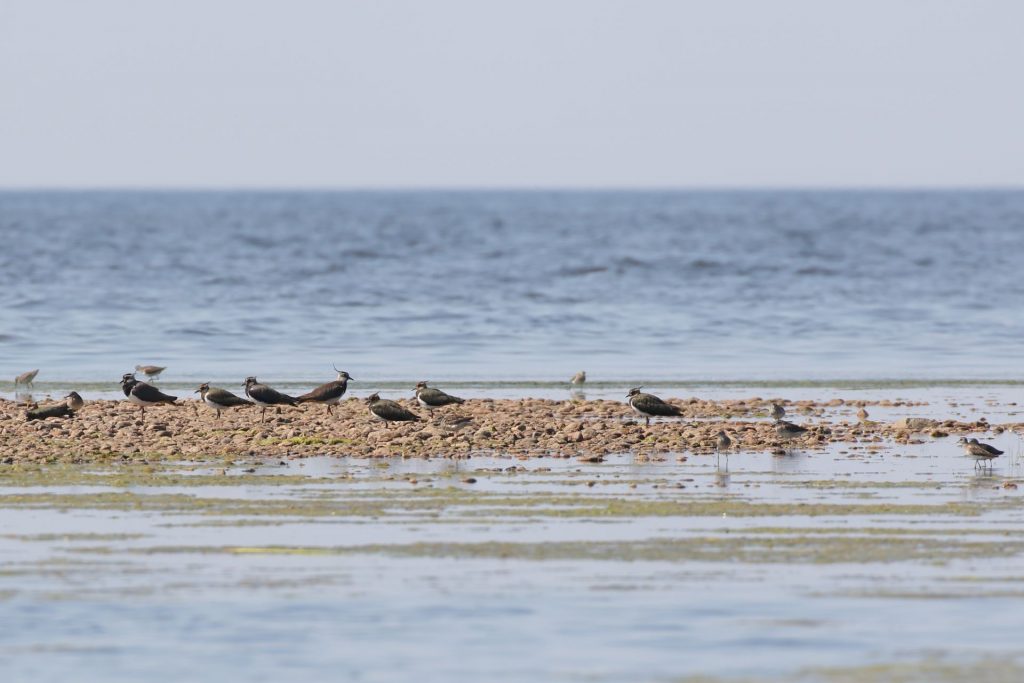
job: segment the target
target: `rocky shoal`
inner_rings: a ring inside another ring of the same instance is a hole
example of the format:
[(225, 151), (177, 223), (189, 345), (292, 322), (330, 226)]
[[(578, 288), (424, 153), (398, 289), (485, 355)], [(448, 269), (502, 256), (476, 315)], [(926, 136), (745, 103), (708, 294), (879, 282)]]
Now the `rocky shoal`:
[[(341, 402), (329, 416), (323, 406), (308, 404), (268, 411), (266, 422), (261, 424), (259, 408), (245, 407), (227, 411), (220, 417), (196, 400), (147, 409), (144, 422), (138, 407), (123, 401), (90, 401), (73, 417), (26, 422), (25, 407), (0, 398), (0, 462), (96, 462), (115, 458), (164, 457), (191, 460), (239, 456), (300, 457), (319, 455), (370, 457), (450, 457), (483, 452), (520, 457), (540, 456), (597, 459), (607, 454), (632, 452), (640, 454), (713, 452), (718, 431), (727, 430), (735, 443), (733, 451), (779, 451), (784, 448), (817, 449), (836, 442), (906, 443), (926, 437), (941, 438), (958, 433), (1015, 429), (1020, 425), (991, 426), (985, 421), (903, 419), (892, 423), (827, 418), (829, 412), (842, 406), (914, 406), (910, 403), (881, 401), (784, 402), (793, 420), (810, 429), (803, 438), (783, 444), (778, 438), (763, 399), (712, 401), (697, 399), (670, 400), (683, 411), (683, 417), (657, 420), (648, 427), (622, 402), (602, 400), (559, 401), (542, 399), (478, 399), (430, 413), (411, 401), (403, 402), (421, 416), (423, 421), (386, 425), (373, 419), (363, 401), (355, 398)], [(455, 415), (472, 418), (464, 428), (455, 432), (444, 419)]]

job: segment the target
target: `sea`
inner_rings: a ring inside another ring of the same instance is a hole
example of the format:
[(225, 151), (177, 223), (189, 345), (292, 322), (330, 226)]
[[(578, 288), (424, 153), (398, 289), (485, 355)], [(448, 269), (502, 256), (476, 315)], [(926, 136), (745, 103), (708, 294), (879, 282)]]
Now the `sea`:
[(266, 380), (311, 381), (333, 378), (332, 365), (371, 381), (560, 382), (585, 369), (591, 381), (753, 381), (872, 379), (1016, 379), (1023, 375), (1020, 360), (1024, 335), (1024, 191), (4, 191), (0, 199), (0, 379), (39, 367), (39, 381), (114, 383), (138, 363), (168, 366), (165, 379), (239, 384), (249, 374)]

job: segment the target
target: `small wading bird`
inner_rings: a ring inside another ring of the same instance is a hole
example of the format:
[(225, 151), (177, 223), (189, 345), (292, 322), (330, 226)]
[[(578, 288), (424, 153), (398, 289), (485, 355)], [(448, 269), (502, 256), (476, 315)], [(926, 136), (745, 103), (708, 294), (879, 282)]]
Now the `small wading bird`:
[(331, 414), (331, 406), (337, 404), (345, 393), (347, 389), (347, 383), (350, 381), (355, 381), (347, 372), (339, 370), (333, 366), (337, 374), (337, 379), (319, 386), (311, 391), (296, 398), (299, 403), (311, 402), (324, 404), (326, 407), (327, 414)]
[(991, 467), (993, 460), (1004, 452), (988, 444), (980, 443), (976, 438), (968, 439), (962, 437), (958, 440), (958, 444), (962, 446), (966, 456), (972, 458), (975, 462), (975, 468), (981, 467)]
[(733, 443), (726, 431), (720, 430), (716, 435), (716, 466), (719, 461), (719, 458), (722, 451), (725, 451), (726, 455), (726, 462), (728, 467), (729, 450)]
[(571, 378), (570, 383), (574, 385), (580, 385), (586, 382), (586, 371), (580, 371)]
[(14, 381), (16, 387), (19, 385), (26, 385), (30, 387), (34, 385), (34, 380), (40, 370), (38, 368), (23, 373), (17, 376)]
[(808, 429), (799, 425), (794, 424), (788, 421), (780, 420), (775, 425), (776, 432), (779, 438), (784, 442), (799, 438), (808, 433)]
[(429, 387), (425, 381), (419, 381), (414, 390), (417, 402), (429, 411), (449, 405), (464, 403), (464, 399), (450, 395), (443, 391), (438, 389)]
[(43, 420), (53, 417), (72, 417), (75, 411), (79, 410), (85, 403), (77, 392), (73, 391), (66, 395), (64, 402), (59, 403), (41, 408), (30, 410), (26, 413), (26, 421)]
[(379, 393), (374, 393), (365, 400), (372, 415), (377, 419), (383, 421), (387, 424), (393, 421), (419, 421), (420, 417), (403, 407), (395, 401), (380, 398)]
[(771, 404), (769, 413), (770, 417), (776, 421), (782, 420), (786, 413), (785, 409), (782, 405), (773, 402)]
[(121, 384), (123, 392), (129, 401), (140, 406), (141, 410), (141, 418), (144, 422), (145, 414), (145, 408), (163, 403), (174, 404), (177, 398), (163, 393), (158, 389), (147, 383), (136, 379), (133, 373), (126, 373), (122, 378)]
[(259, 383), (256, 377), (250, 376), (245, 379), (245, 393), (254, 402), (261, 407), (261, 423), (264, 422), (265, 416), (266, 408), (271, 406), (290, 405), (295, 405), (299, 402), (297, 398), (282, 393), (264, 384)]
[(194, 393), (199, 393), (203, 403), (215, 410), (218, 418), (220, 418), (222, 410), (239, 406), (252, 405), (252, 401), (246, 399), (235, 395), (231, 392), (217, 387), (210, 387), (209, 383), (202, 383)]
[(857, 417), (861, 422), (866, 421), (869, 416), (869, 414), (862, 405), (857, 412)]
[(646, 426), (649, 426), (651, 417), (677, 417), (682, 415), (680, 409), (667, 403), (654, 395), (641, 392), (642, 387), (637, 387), (630, 389), (627, 395), (628, 402), (631, 408), (637, 413), (646, 418)]
[(157, 379), (162, 372), (167, 369), (164, 367), (152, 365), (136, 365), (135, 368), (136, 372), (142, 372), (148, 379), (153, 380)]

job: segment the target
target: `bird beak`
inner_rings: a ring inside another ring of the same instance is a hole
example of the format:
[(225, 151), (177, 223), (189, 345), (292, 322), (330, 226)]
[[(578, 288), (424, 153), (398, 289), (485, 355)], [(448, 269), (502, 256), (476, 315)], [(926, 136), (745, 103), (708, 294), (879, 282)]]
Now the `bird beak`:
[(198, 389), (193, 392), (194, 393), (200, 393), (200, 391), (202, 390)]

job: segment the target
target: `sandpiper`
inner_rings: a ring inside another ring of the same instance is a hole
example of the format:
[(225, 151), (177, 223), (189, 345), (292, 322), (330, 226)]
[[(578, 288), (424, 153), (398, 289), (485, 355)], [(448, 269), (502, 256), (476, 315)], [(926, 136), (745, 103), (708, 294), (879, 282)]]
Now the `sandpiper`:
[(979, 442), (976, 438), (968, 439), (961, 437), (958, 442), (962, 447), (967, 457), (974, 459), (976, 469), (979, 465), (991, 467), (992, 461), (998, 456), (1003, 454), (1003, 452), (990, 445)]
[(341, 371), (334, 367), (334, 369), (337, 373), (337, 379), (319, 386), (311, 391), (296, 398), (299, 403), (308, 402), (320, 403), (325, 405), (327, 413), (331, 415), (331, 406), (337, 404), (345, 393), (347, 388), (348, 381), (356, 381), (345, 371)]
[(869, 413), (862, 405), (857, 412), (858, 419), (862, 422), (866, 421), (869, 416)]
[(724, 430), (720, 430), (716, 435), (716, 464), (718, 463), (718, 459), (722, 451), (726, 451), (727, 466), (728, 468), (728, 452), (733, 443), (732, 440)]
[(773, 402), (771, 404), (769, 413), (770, 417), (776, 421), (782, 420), (786, 413), (785, 409), (782, 405)]
[(74, 391), (70, 391), (65, 397), (69, 408), (74, 411), (80, 410), (84, 405), (84, 401), (80, 395)]
[(422, 406), (430, 411), (444, 406), (464, 403), (464, 399), (450, 395), (443, 391), (435, 388), (429, 387), (426, 381), (421, 381), (416, 384), (414, 391), (418, 403)]
[(199, 393), (203, 402), (208, 406), (215, 410), (218, 418), (221, 416), (221, 411), (228, 408), (246, 405), (252, 405), (252, 402), (244, 398), (236, 396), (231, 392), (221, 388), (210, 387), (209, 383), (202, 383), (194, 393)]
[(580, 371), (571, 378), (570, 383), (574, 385), (580, 385), (586, 382), (586, 371)]
[(646, 418), (646, 426), (649, 426), (651, 417), (659, 416), (666, 417), (675, 417), (683, 415), (680, 409), (667, 403), (661, 399), (651, 394), (643, 393), (639, 390), (643, 387), (637, 387), (630, 389), (627, 395), (628, 402), (631, 408), (637, 413)]
[(123, 375), (121, 383), (123, 392), (129, 401), (140, 406), (142, 420), (145, 420), (145, 407), (165, 403), (174, 404), (177, 398), (163, 393), (158, 389), (147, 383), (136, 379), (133, 373), (127, 373)]
[(33, 386), (35, 378), (40, 370), (38, 368), (23, 373), (17, 376), (14, 381), (16, 388), (19, 384), (22, 385)]
[(85, 404), (77, 393), (72, 391), (65, 397), (65, 401), (41, 408), (37, 408), (27, 411), (26, 416), (26, 421), (43, 420), (53, 417), (72, 417), (75, 412)]
[(806, 428), (784, 420), (779, 420), (775, 425), (775, 429), (778, 436), (781, 440), (786, 441), (799, 438), (803, 436), (810, 431)]
[(376, 419), (382, 420), (386, 424), (392, 421), (419, 421), (420, 417), (403, 407), (395, 401), (380, 398), (379, 393), (375, 393), (365, 399), (370, 411)]
[(162, 372), (167, 369), (164, 367), (152, 365), (136, 365), (135, 368), (136, 372), (141, 372), (149, 379), (153, 380), (157, 379)]
[(280, 405), (295, 405), (299, 402), (297, 398), (282, 393), (264, 384), (259, 383), (256, 377), (250, 376), (245, 379), (245, 393), (254, 402), (261, 407), (261, 424), (265, 418), (266, 407)]

